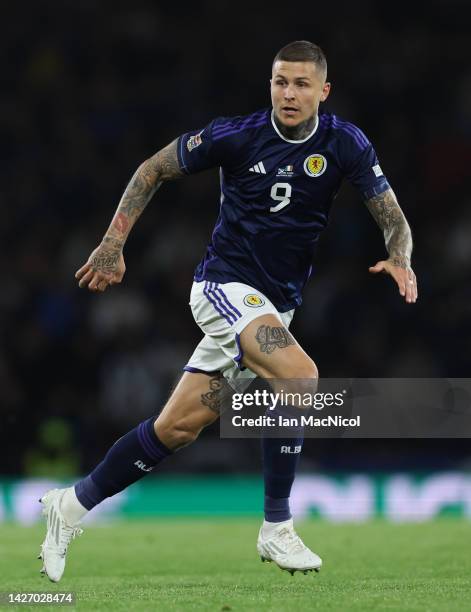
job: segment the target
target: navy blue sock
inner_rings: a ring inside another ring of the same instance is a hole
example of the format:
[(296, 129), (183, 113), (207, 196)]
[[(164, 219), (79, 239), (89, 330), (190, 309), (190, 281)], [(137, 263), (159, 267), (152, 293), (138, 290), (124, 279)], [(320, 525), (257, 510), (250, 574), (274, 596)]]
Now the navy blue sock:
[[(265, 492), (264, 504), (265, 520), (269, 522), (278, 522), (285, 521), (291, 518), (289, 499), (304, 439), (302, 427), (285, 428), (287, 437), (279, 438), (262, 437), (262, 449)], [(267, 411), (267, 415), (277, 418), (282, 412), (276, 409)]]
[(155, 416), (145, 421), (122, 437), (112, 446), (101, 463), (85, 478), (75, 485), (75, 490), (78, 500), (89, 511), (106, 498), (114, 495), (145, 476), (159, 463), (172, 452), (157, 437), (154, 430)]

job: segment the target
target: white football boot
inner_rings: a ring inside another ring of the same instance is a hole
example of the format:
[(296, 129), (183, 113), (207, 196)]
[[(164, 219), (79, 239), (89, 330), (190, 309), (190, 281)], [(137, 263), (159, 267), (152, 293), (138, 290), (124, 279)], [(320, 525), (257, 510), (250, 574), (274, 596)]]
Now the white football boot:
[(261, 528), (258, 536), (257, 549), (262, 561), (273, 562), (281, 569), (290, 572), (292, 576), (295, 571), (301, 571), (306, 574), (313, 570), (318, 572), (322, 565), (322, 559), (308, 548), (304, 544), (294, 530), (293, 519), (276, 524), (264, 523)]
[(69, 526), (66, 522), (60, 509), (60, 504), (66, 489), (53, 489), (44, 494), (40, 500), (44, 507), (42, 513), (46, 517), (47, 525), (47, 530), (45, 539), (41, 546), (41, 552), (37, 559), (43, 559), (43, 566), (40, 571), (42, 575), (46, 575), (53, 582), (59, 582), (64, 572), (65, 566), (67, 549), (72, 539), (82, 534), (82, 530), (76, 526)]

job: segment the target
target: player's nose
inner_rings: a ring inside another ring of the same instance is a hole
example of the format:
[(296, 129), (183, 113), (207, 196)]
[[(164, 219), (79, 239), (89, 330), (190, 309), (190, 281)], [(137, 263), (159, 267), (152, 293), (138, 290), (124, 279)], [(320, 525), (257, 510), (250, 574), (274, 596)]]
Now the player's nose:
[(295, 96), (294, 93), (294, 89), (289, 85), (287, 85), (284, 90), (284, 98), (287, 100), (293, 100)]

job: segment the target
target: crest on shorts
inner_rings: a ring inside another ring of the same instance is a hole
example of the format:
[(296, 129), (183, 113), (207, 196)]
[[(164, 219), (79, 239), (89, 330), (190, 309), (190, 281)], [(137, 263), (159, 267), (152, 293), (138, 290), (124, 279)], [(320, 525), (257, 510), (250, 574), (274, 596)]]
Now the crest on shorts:
[(313, 177), (317, 177), (321, 175), (325, 172), (327, 165), (327, 160), (323, 155), (319, 154), (314, 154), (307, 157), (304, 162), (304, 169), (307, 175)]
[(260, 307), (264, 305), (265, 304), (265, 300), (260, 296), (256, 294), (249, 294), (245, 296), (243, 301), (246, 306), (253, 307)]
[(190, 153), (194, 148), (195, 148), (202, 144), (202, 136), (201, 138), (202, 131), (197, 134), (190, 137), (187, 142), (187, 148)]

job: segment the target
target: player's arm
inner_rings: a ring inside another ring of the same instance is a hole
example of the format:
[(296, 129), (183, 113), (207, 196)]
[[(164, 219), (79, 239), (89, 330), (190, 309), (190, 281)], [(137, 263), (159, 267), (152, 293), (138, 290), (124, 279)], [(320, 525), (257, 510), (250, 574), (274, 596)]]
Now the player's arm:
[(375, 266), (370, 267), (369, 271), (373, 273), (383, 272), (392, 276), (398, 286), (400, 294), (405, 298), (406, 302), (413, 303), (417, 300), (417, 282), (416, 277), (411, 267), (411, 257), (413, 244), (411, 231), (408, 223), (399, 205), (392, 189), (388, 187), (386, 191), (367, 200), (366, 205), (378, 225), (383, 232), (386, 248), (389, 255), (388, 259), (377, 262)]
[(92, 291), (104, 291), (108, 285), (120, 283), (125, 273), (125, 266), (123, 254), (123, 247), (133, 226), (144, 210), (154, 194), (163, 182), (179, 178), (185, 174), (180, 169), (177, 153), (177, 139), (142, 163), (137, 170), (126, 188), (109, 227), (100, 244), (91, 254), (88, 260), (75, 274), (81, 288), (87, 286)]

